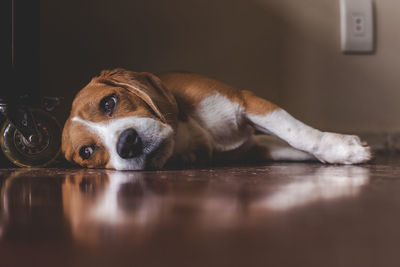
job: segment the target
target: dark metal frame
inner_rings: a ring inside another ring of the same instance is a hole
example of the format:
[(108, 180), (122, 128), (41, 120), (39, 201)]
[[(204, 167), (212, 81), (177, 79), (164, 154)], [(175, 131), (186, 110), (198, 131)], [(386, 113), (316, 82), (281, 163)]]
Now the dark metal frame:
[(40, 48), (40, 0), (3, 0), (0, 7), (2, 20), (1, 22), (4, 42), (2, 46), (5, 48), (2, 53), (2, 73), (1, 71), (2, 88), (0, 96), (0, 113), (4, 118), (8, 119), (27, 140), (34, 142), (39, 135), (34, 118), (29, 107), (40, 105), (40, 82), (39, 78)]

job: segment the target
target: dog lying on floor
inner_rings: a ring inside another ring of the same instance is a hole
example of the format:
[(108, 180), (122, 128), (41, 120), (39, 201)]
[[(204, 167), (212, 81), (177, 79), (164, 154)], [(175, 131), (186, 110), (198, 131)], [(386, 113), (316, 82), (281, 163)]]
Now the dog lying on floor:
[[(159, 169), (166, 165), (244, 161), (257, 162), (272, 160), (306, 160), (317, 159), (323, 163), (340, 164), (351, 164), (364, 163), (371, 159), (370, 148), (356, 136), (319, 131), (302, 123), (277, 106), (244, 90), (240, 91), (218, 81), (195, 74), (187, 73), (165, 73), (157, 76), (149, 73), (116, 69), (101, 72), (100, 76), (93, 78), (90, 83), (79, 92), (73, 101), (71, 113), (64, 127), (62, 137), (62, 150), (66, 159), (85, 167), (94, 168), (108, 168), (120, 170), (132, 170)], [(278, 137), (288, 143), (291, 147), (272, 144), (267, 135), (254, 135), (255, 130)]]

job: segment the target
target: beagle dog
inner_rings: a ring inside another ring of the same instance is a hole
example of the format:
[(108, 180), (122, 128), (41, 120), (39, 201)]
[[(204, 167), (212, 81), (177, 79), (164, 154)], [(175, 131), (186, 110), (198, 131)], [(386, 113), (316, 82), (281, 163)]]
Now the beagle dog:
[[(71, 112), (64, 127), (62, 137), (62, 151), (67, 160), (88, 168), (107, 168), (121, 170), (133, 170), (156, 169), (177, 164), (185, 164), (229, 162), (259, 162), (271, 160), (318, 160), (324, 163), (339, 164), (351, 164), (364, 163), (371, 159), (370, 147), (357, 136), (320, 131), (304, 124), (293, 117), (284, 110), (268, 101), (258, 97), (249, 91), (235, 89), (221, 82), (200, 75), (189, 73), (167, 73), (156, 75), (143, 72), (135, 72), (121, 69), (103, 71), (78, 93), (73, 102)], [(271, 141), (268, 135), (276, 136), (286, 142), (284, 146)]]

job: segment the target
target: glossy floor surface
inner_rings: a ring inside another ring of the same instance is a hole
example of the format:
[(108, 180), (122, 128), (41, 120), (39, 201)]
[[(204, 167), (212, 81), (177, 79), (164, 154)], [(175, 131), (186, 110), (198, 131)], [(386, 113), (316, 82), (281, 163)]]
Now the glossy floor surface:
[(400, 266), (400, 157), (391, 157), (379, 157), (373, 164), (356, 166), (331, 166), (314, 163), (273, 163), (264, 165), (235, 167), (218, 167), (184, 170), (140, 172), (124, 172), (100, 170), (70, 169), (0, 169), (1, 198), (0, 215), (0, 266), (232, 266)]

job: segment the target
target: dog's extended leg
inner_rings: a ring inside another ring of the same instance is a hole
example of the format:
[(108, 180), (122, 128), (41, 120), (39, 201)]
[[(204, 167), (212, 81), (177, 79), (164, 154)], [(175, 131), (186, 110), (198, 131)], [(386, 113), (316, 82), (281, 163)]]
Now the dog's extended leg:
[(289, 113), (264, 99), (258, 97), (247, 91), (241, 91), (245, 102), (245, 111), (247, 119), (252, 123), (257, 130), (279, 137), (295, 148), (304, 151), (313, 155), (322, 162), (327, 163), (353, 164), (366, 162), (371, 159), (371, 154), (370, 149), (366, 143), (361, 143), (359, 136), (336, 134), (338, 133), (323, 132), (306, 125), (293, 117)]
[(306, 152), (299, 150), (276, 138), (269, 135), (256, 135), (252, 137), (252, 142), (253, 144), (250, 149), (246, 153), (246, 157), (251, 157), (253, 162), (258, 159), (261, 161), (269, 160), (278, 161), (313, 161), (317, 160), (314, 156)]

